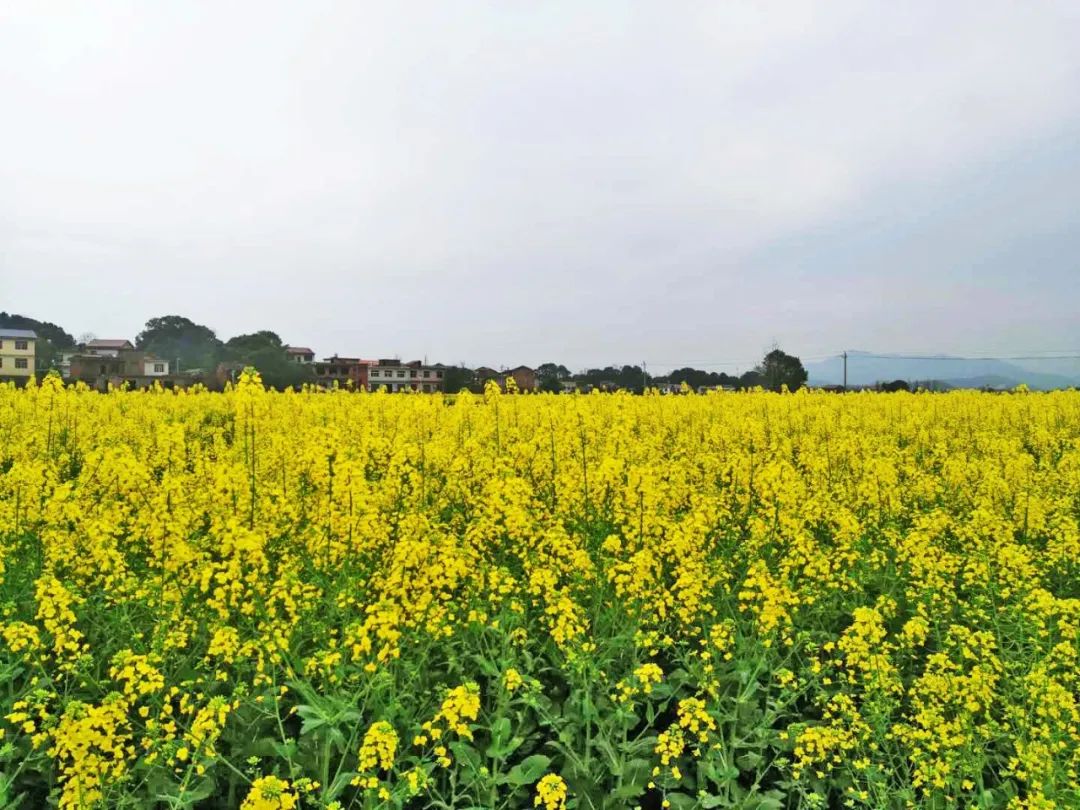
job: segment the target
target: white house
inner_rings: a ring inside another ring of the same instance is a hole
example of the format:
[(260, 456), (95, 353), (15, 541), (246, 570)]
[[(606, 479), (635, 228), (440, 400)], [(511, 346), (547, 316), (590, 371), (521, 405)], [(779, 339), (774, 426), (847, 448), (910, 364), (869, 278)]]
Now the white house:
[(163, 377), (169, 375), (169, 362), (148, 354), (143, 356), (143, 375), (149, 377)]

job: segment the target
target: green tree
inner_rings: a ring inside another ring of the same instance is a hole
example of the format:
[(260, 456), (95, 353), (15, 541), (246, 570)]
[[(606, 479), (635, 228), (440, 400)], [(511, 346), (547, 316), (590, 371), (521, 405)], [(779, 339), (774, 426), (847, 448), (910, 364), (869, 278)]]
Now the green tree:
[(755, 368), (753, 373), (759, 376), (764, 387), (773, 391), (780, 391), (785, 384), (789, 390), (794, 391), (806, 384), (808, 375), (799, 358), (785, 353), (777, 347), (766, 354), (761, 363)]
[(724, 386), (739, 387), (742, 383), (740, 378), (721, 372), (708, 372), (688, 367), (683, 367), (670, 372), (667, 378), (669, 382), (677, 384), (686, 383), (691, 389), (697, 389), (702, 386)]
[(136, 337), (136, 348), (149, 352), (173, 363), (179, 361), (181, 371), (195, 369), (212, 371), (222, 357), (223, 345), (213, 330), (206, 326), (198, 324), (183, 316), (170, 315), (149, 319), (143, 331)]
[(906, 380), (900, 379), (896, 379), (891, 382), (887, 382), (879, 384), (880, 390), (891, 393), (894, 392), (905, 391), (909, 392), (912, 390), (910, 385)]
[(286, 351), (286, 346), (275, 332), (267, 330), (261, 330), (257, 332), (236, 336), (228, 340), (224, 345), (222, 354), (226, 360), (252, 366), (258, 370), (265, 385), (279, 389), (290, 387), (298, 387), (312, 379), (310, 366), (292, 361)]
[(462, 366), (445, 366), (443, 369), (443, 390), (447, 393), (457, 393), (470, 387), (473, 382), (474, 374), (472, 370)]
[(562, 389), (562, 384), (565, 380), (569, 380), (571, 376), (569, 369), (563, 365), (552, 363), (543, 363), (537, 369), (538, 386), (541, 391), (560, 392)]

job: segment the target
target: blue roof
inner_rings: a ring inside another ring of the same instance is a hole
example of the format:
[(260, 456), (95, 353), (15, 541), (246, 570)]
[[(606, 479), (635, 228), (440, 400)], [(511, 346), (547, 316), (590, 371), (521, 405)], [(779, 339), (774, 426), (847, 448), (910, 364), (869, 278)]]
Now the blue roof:
[(36, 331), (31, 330), (17, 329), (0, 327), (0, 339), (6, 338), (13, 339), (37, 339)]

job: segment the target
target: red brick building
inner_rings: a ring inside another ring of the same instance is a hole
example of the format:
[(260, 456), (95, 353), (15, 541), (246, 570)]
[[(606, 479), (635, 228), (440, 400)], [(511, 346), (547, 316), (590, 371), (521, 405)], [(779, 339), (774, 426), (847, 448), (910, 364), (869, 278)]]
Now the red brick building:
[(373, 361), (356, 358), (346, 358), (335, 355), (314, 363), (314, 375), (316, 384), (323, 387), (332, 388), (336, 382), (338, 387), (356, 390), (367, 390), (369, 368)]

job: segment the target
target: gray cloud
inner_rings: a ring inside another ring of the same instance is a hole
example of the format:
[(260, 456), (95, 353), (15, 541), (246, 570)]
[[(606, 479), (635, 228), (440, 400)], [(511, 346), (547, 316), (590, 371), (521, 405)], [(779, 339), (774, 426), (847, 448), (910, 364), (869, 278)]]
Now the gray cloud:
[(1080, 16), (1074, 3), (537, 4), (189, 3), (24, 4), (8, 4), (0, 28), (0, 145), (0, 306), (105, 335), (132, 336), (150, 316), (179, 311), (229, 334), (269, 327), (322, 353), (392, 354), (481, 363), (702, 362), (755, 357), (772, 339), (812, 356), (848, 347), (961, 352), (1053, 348), (1080, 338), (1076, 238), (1080, 193), (1076, 135), (1080, 133)]

